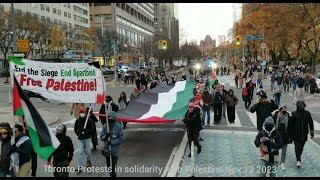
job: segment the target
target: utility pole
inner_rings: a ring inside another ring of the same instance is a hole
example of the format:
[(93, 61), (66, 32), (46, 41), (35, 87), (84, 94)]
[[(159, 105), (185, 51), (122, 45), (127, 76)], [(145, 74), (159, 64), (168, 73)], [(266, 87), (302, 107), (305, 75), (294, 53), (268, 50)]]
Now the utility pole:
[(242, 46), (243, 50), (243, 56), (242, 60), (243, 64), (243, 71), (245, 71), (245, 45), (246, 39), (246, 35), (244, 35), (244, 38), (242, 39), (244, 39), (242, 43), (243, 48)]
[(17, 52), (17, 45), (16, 30), (16, 26), (15, 28), (16, 22), (15, 11), (14, 7), (14, 3), (11, 3), (11, 7), (12, 19), (12, 25), (13, 41), (13, 52)]
[(114, 74), (115, 82), (116, 84), (117, 81), (117, 65), (116, 67), (117, 63), (116, 60), (117, 62), (116, 57), (116, 39), (114, 39), (113, 49), (114, 53), (114, 72), (115, 76)]

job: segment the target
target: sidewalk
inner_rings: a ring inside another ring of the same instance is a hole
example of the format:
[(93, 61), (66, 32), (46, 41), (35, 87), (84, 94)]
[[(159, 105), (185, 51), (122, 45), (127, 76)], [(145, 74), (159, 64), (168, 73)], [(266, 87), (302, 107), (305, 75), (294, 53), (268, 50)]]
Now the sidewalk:
[[(259, 155), (259, 149), (255, 147), (254, 142), (257, 132), (237, 131), (209, 130), (205, 129), (200, 133), (204, 141), (199, 141), (202, 146), (202, 150), (200, 154), (196, 154), (197, 148), (194, 148), (195, 153), (195, 177), (257, 177), (261, 171)], [(288, 145), (286, 163), (286, 171), (282, 171), (279, 167), (276, 170), (276, 177), (305, 177), (307, 176), (316, 177), (320, 176), (320, 163), (319, 165), (320, 158), (316, 152), (320, 152), (320, 146), (311, 140), (308, 140), (305, 145), (302, 157), (304, 163), (300, 169), (297, 169), (293, 143)], [(179, 177), (191, 177), (191, 158), (187, 156), (190, 152), (188, 145), (181, 161), (179, 170), (176, 175)]]
[[(0, 123), (5, 122), (9, 122), (12, 128), (13, 126), (13, 112), (12, 107), (2, 107), (4, 108), (0, 108)], [(39, 113), (44, 120), (48, 125), (50, 125), (58, 121), (59, 119), (59, 117), (54, 113), (50, 112), (46, 110), (41, 109), (37, 109)], [(17, 122), (17, 119), (16, 120)]]

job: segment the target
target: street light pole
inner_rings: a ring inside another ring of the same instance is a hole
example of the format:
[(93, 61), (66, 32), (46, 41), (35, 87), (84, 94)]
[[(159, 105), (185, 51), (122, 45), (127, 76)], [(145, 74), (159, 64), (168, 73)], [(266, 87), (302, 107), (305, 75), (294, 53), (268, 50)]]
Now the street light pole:
[(115, 75), (114, 74), (115, 82), (116, 84), (117, 80), (117, 75), (116, 71), (117, 73), (116, 60), (116, 40), (114, 40), (114, 45), (113, 43), (114, 47), (113, 45), (114, 57), (114, 73)]
[(11, 3), (11, 7), (12, 19), (12, 25), (13, 41), (13, 52), (17, 52), (17, 45), (16, 30), (16, 26), (15, 28), (16, 22), (15, 23), (16, 19), (15, 14), (14, 3)]

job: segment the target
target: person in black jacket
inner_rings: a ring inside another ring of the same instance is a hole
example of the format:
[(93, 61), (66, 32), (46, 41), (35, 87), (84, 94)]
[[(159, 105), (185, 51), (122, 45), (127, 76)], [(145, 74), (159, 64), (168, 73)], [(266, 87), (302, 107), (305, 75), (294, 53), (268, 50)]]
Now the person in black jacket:
[(18, 157), (19, 164), (14, 163), (13, 167), (14, 171), (16, 177), (29, 177), (31, 174), (31, 154), (33, 150), (30, 138), (25, 135), (23, 126), (19, 124), (15, 124), (15, 144), (12, 145), (8, 155), (11, 157)]
[[(93, 150), (96, 150), (96, 146), (98, 145), (98, 141), (96, 128), (96, 124), (98, 121), (98, 120), (94, 114), (93, 115), (93, 110), (91, 109), (89, 117), (93, 123), (92, 123), (94, 127), (93, 126), (92, 136), (92, 140)], [(89, 110), (89, 107), (87, 107), (86, 112), (90, 111)]]
[(222, 95), (222, 91), (220, 90), (220, 86), (217, 86), (215, 90), (214, 99), (214, 124), (220, 124), (221, 120), (222, 112), (223, 99)]
[[(200, 111), (201, 111), (199, 107), (195, 107), (194, 99), (191, 99), (189, 102), (189, 108), (184, 117), (183, 121), (186, 125), (188, 137), (188, 140), (190, 149), (191, 151), (191, 142), (193, 141), (194, 143), (197, 147), (197, 153), (200, 153), (202, 147), (199, 142), (200, 130), (202, 130), (201, 120)], [(190, 152), (189, 157), (191, 157), (191, 153)]]
[(157, 82), (154, 78), (154, 81), (153, 79), (150, 85), (150, 89), (152, 89), (156, 87), (157, 86)]
[(312, 117), (310, 112), (306, 110), (305, 109), (306, 105), (304, 101), (297, 101), (297, 105), (296, 103), (297, 110), (293, 112), (291, 117), (289, 120), (288, 125), (289, 139), (289, 143), (292, 143), (294, 140), (295, 152), (297, 163), (296, 165), (299, 169), (301, 166), (301, 157), (306, 140), (307, 141), (308, 137), (308, 133), (310, 129), (310, 133), (312, 139), (314, 136), (314, 125)]
[(79, 154), (78, 167), (79, 167), (78, 172), (79, 173), (81, 172), (84, 165), (85, 157), (86, 154), (87, 156), (87, 166), (89, 167), (93, 166), (91, 164), (91, 147), (90, 149), (91, 143), (91, 139), (94, 126), (92, 121), (89, 117), (87, 123), (86, 122), (86, 109), (87, 108), (83, 107), (81, 108), (80, 109), (80, 118), (76, 120), (75, 124), (74, 129), (75, 132), (78, 137)]
[[(31, 158), (31, 175), (32, 177), (36, 177), (37, 167), (37, 155), (33, 148), (32, 147)], [(22, 116), (23, 124), (25, 133), (30, 139), (30, 137), (27, 124), (26, 123), (24, 116)]]
[(60, 143), (59, 147), (58, 147), (48, 159), (48, 165), (51, 165), (51, 160), (53, 156), (53, 164), (52, 162), (53, 167), (60, 167), (62, 171), (53, 172), (55, 178), (56, 177), (69, 177), (69, 173), (66, 168), (63, 168), (69, 166), (71, 161), (72, 161), (74, 150), (73, 143), (70, 137), (66, 135), (66, 131), (67, 129), (66, 125), (62, 124), (61, 124), (57, 126), (56, 131), (56, 136)]
[(257, 127), (258, 131), (261, 131), (263, 126), (263, 124), (266, 118), (270, 116), (272, 116), (272, 112), (277, 109), (278, 109), (278, 107), (273, 100), (267, 98), (267, 97), (266, 93), (263, 93), (260, 98), (257, 99), (257, 103), (253, 105), (250, 109), (251, 114), (256, 112), (257, 116)]

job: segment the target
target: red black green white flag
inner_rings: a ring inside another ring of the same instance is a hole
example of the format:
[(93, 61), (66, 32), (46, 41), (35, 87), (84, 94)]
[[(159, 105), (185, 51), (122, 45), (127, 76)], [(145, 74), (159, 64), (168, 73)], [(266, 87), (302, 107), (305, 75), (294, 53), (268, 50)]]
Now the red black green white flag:
[(29, 135), (34, 149), (37, 154), (43, 159), (47, 160), (52, 153), (57, 149), (60, 144), (59, 140), (56, 137), (51, 131), (49, 127), (38, 112), (29, 99), (23, 91), (18, 82), (14, 76), (13, 97), (13, 112), (15, 116), (23, 116), (27, 124), (28, 128)]

